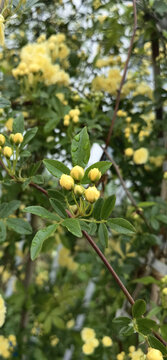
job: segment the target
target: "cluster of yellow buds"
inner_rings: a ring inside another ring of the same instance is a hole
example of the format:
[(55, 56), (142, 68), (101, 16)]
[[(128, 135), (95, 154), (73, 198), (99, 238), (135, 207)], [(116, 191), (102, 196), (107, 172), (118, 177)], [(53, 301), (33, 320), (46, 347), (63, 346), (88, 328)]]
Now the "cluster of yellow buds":
[(69, 126), (70, 122), (70, 120), (71, 118), (73, 123), (78, 123), (79, 121), (80, 110), (77, 108), (73, 109), (71, 109), (68, 114), (67, 113), (64, 117), (64, 126)]
[[(7, 168), (2, 159), (1, 157), (1, 162), (2, 162), (4, 167), (9, 173), (13, 175), (15, 173), (15, 169), (19, 154), (19, 146), (23, 141), (23, 135), (20, 133), (16, 133), (14, 134), (10, 134), (9, 138), (7, 142), (9, 143), (10, 141), (11, 146), (4, 146), (6, 141), (6, 139), (4, 135), (2, 134), (0, 134), (0, 154), (1, 154), (6, 158), (8, 165), (9, 168)], [(9, 160), (10, 159), (13, 154), (13, 169), (12, 171), (11, 166)], [(15, 155), (15, 151), (16, 149), (16, 153)]]
[(127, 117), (127, 112), (120, 109), (120, 110), (117, 111), (117, 116), (122, 117)]
[[(80, 197), (83, 196), (88, 202), (93, 203), (99, 199), (100, 195), (100, 191), (98, 191), (95, 185), (91, 186), (89, 186), (86, 190), (80, 183), (84, 176), (84, 169), (77, 165), (72, 168), (70, 175), (62, 174), (61, 178), (60, 179), (60, 183), (61, 187), (67, 190), (73, 190), (74, 194)], [(93, 168), (88, 172), (88, 177), (91, 181), (93, 183), (98, 182), (101, 177), (101, 173), (98, 168)]]

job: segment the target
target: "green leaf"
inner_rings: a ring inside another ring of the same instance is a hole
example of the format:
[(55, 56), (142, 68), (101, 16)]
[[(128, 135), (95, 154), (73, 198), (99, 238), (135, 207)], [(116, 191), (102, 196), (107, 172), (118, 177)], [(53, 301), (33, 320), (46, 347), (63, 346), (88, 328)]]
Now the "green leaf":
[(4, 108), (9, 107), (11, 106), (11, 102), (7, 99), (3, 97), (0, 97), (0, 108)]
[(64, 226), (68, 229), (67, 230), (77, 237), (82, 237), (82, 234), (80, 224), (78, 219), (70, 218), (66, 219), (65, 219), (62, 224)]
[(106, 200), (105, 198), (103, 205), (101, 209), (101, 219), (108, 219), (108, 218), (110, 215), (115, 205), (116, 197), (115, 195), (113, 195), (109, 196)]
[(53, 208), (60, 217), (65, 218), (67, 217), (67, 214), (64, 205), (63, 207), (64, 203), (63, 205), (59, 200), (53, 199), (49, 199), (50, 202)]
[(122, 334), (124, 336), (129, 336), (134, 334), (134, 329), (132, 325), (128, 326), (126, 326), (120, 329), (119, 334)]
[(4, 240), (5, 242), (6, 236), (6, 227), (3, 221), (1, 219), (0, 222), (0, 242), (1, 244)]
[(167, 215), (161, 214), (160, 214), (156, 216), (156, 220), (157, 219), (162, 222), (162, 223), (167, 224)]
[(62, 193), (62, 191), (52, 190), (54, 189), (49, 189), (48, 191), (49, 197), (55, 199), (59, 201), (65, 205), (66, 204), (65, 197)]
[(121, 234), (133, 234), (135, 231), (135, 229), (131, 223), (126, 220), (122, 218), (112, 218), (107, 221), (107, 225), (113, 230), (120, 233)]
[(37, 259), (36, 258), (39, 254), (42, 248), (43, 242), (53, 234), (56, 230), (58, 226), (58, 224), (54, 224), (46, 227), (38, 231), (34, 237), (32, 241), (30, 253), (31, 255), (31, 259), (33, 260)]
[(104, 199), (102, 198), (100, 198), (95, 202), (93, 212), (93, 216), (96, 220), (100, 220), (101, 218), (100, 219), (101, 209), (103, 205), (104, 201)]
[(104, 248), (108, 247), (108, 231), (106, 225), (103, 223), (102, 222), (99, 226), (98, 233), (98, 237), (100, 242)]
[(44, 164), (49, 172), (54, 176), (58, 178), (60, 178), (62, 174), (66, 174), (69, 175), (70, 173), (70, 171), (68, 167), (63, 164), (63, 163), (56, 160), (46, 159), (42, 161), (44, 162)]
[(87, 164), (90, 156), (90, 144), (86, 126), (81, 131), (80, 133), (79, 133), (73, 138), (71, 146), (71, 150), (72, 162), (74, 166), (77, 165), (78, 165), (84, 168)]
[(119, 325), (120, 327), (129, 325), (132, 321), (130, 318), (126, 317), (119, 317), (115, 318), (111, 321), (114, 323)]
[(156, 349), (157, 349), (162, 352), (163, 355), (167, 355), (167, 349), (157, 338), (152, 335), (148, 335), (148, 341), (151, 347), (155, 348)]
[(7, 203), (7, 202), (0, 204), (0, 218), (7, 218), (10, 214), (14, 213), (14, 211), (18, 209), (21, 203), (21, 202), (17, 200), (13, 200), (11, 201)]
[(26, 212), (39, 216), (46, 219), (53, 220), (59, 220), (59, 218), (54, 214), (50, 212), (46, 209), (40, 206), (30, 206), (28, 207), (27, 207), (22, 211)]
[(140, 299), (138, 299), (138, 301), (137, 299), (132, 307), (132, 314), (134, 318), (138, 318), (142, 316), (146, 311), (146, 304), (144, 300)]
[(144, 207), (142, 208), (149, 207), (156, 205), (156, 203), (154, 202), (140, 202), (136, 205), (138, 205), (138, 207)]
[(65, 329), (65, 322), (62, 320), (64, 319), (62, 319), (58, 316), (54, 316), (52, 319), (53, 324), (59, 329), (63, 329), (61, 330)]
[[(55, 118), (53, 118), (48, 121), (44, 127), (44, 132), (47, 133), (51, 132), (52, 130), (56, 128), (61, 119), (61, 118), (60, 116), (59, 118), (55, 113)], [(56, 117), (57, 116), (57, 119)]]
[(158, 328), (158, 326), (156, 322), (150, 319), (146, 318), (140, 318), (136, 320), (137, 328), (138, 326), (138, 331), (144, 335), (147, 335), (151, 333), (153, 329), (154, 330), (157, 330)]
[(20, 114), (20, 115), (15, 118), (14, 117), (12, 132), (15, 133), (23, 133), (24, 131), (24, 118), (22, 114)]
[(153, 283), (160, 284), (160, 282), (151, 276), (146, 276), (148, 277), (144, 277), (137, 279), (136, 279), (131, 282), (136, 283), (141, 283), (145, 285), (148, 285)]
[(38, 127), (35, 127), (27, 131), (25, 132), (27, 133), (25, 133), (23, 141), (21, 145), (21, 149), (27, 144), (31, 141), (36, 134), (38, 130)]
[(26, 234), (28, 235), (32, 233), (32, 229), (30, 224), (26, 221), (22, 219), (14, 218), (8, 218), (6, 224), (7, 222), (7, 226), (17, 233), (22, 234)]
[(97, 162), (90, 166), (86, 169), (85, 174), (82, 180), (82, 183), (85, 184), (89, 183), (91, 182), (89, 178), (88, 179), (88, 174), (90, 170), (94, 168), (98, 168), (102, 175), (111, 167), (112, 163), (108, 161), (99, 161), (101, 162)]

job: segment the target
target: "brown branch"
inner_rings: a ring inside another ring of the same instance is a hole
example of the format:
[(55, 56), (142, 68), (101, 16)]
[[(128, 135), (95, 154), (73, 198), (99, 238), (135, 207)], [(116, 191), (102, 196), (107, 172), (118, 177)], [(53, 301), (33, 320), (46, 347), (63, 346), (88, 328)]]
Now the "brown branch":
[(108, 146), (110, 141), (114, 125), (116, 119), (117, 113), (119, 106), (121, 94), (122, 88), (124, 84), (126, 77), (127, 72), (130, 59), (130, 58), (132, 51), (135, 35), (137, 28), (137, 15), (136, 4), (136, 0), (133, 0), (133, 4), (134, 20), (133, 32), (132, 35), (129, 48), (127, 57), (121, 81), (118, 91), (116, 99), (116, 101), (113, 116), (111, 122), (111, 123), (106, 141), (105, 148), (106, 150)]
[(138, 206), (135, 200), (132, 195), (127, 188), (125, 182), (122, 177), (118, 166), (115, 161), (111, 157), (105, 149), (103, 147), (103, 151), (111, 162), (112, 162), (114, 168), (119, 178), (123, 188), (129, 199), (134, 207), (135, 207), (136, 211), (144, 221), (148, 228), (152, 231), (152, 230), (147, 220)]

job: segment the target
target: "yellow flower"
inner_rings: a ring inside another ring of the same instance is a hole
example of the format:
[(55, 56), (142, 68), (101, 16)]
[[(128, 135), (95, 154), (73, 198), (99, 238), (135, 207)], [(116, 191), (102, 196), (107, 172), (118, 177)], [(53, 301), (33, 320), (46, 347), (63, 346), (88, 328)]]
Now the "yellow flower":
[(147, 162), (149, 153), (148, 154), (148, 150), (145, 148), (141, 148), (139, 149), (134, 152), (133, 159), (134, 163), (138, 165), (141, 164), (145, 164)]
[(3, 150), (3, 153), (6, 158), (10, 158), (11, 157), (13, 152), (11, 147), (5, 146)]
[(93, 354), (94, 350), (94, 347), (92, 343), (90, 342), (85, 343), (82, 347), (82, 350), (85, 355), (89, 355)]
[(79, 122), (79, 118), (76, 114), (72, 119), (72, 120), (74, 123), (78, 123)]
[(167, 287), (163, 289), (162, 292), (164, 295), (167, 295)]
[(126, 156), (131, 157), (132, 156), (134, 152), (132, 148), (126, 148), (125, 150), (125, 154)]
[(135, 351), (135, 346), (130, 346), (129, 349), (130, 354), (131, 353)]
[(124, 360), (125, 353), (123, 352), (119, 353), (117, 356), (117, 360)]
[(75, 185), (74, 190), (74, 192), (75, 194), (80, 196), (84, 193), (85, 189), (83, 186), (79, 185)]
[(78, 181), (82, 180), (82, 179), (84, 176), (84, 169), (81, 167), (77, 165), (74, 167), (73, 167), (70, 173), (70, 174), (74, 180)]
[(66, 327), (69, 329), (73, 328), (75, 324), (75, 323), (74, 319), (69, 320), (66, 324)]
[(91, 203), (95, 202), (96, 201), (97, 201), (100, 196), (100, 190), (99, 192), (95, 186), (91, 187), (89, 187), (89, 188), (85, 190), (85, 194), (86, 200), (90, 202)]
[(127, 117), (126, 120), (126, 122), (130, 123), (132, 119), (131, 117)]
[(6, 308), (5, 305), (4, 301), (1, 295), (0, 296), (0, 327), (2, 327), (5, 321)]
[(105, 336), (102, 338), (102, 342), (103, 346), (108, 347), (112, 346), (112, 340), (109, 336)]
[(59, 338), (58, 337), (54, 335), (54, 336), (51, 337), (51, 346), (53, 347), (57, 345), (59, 341)]
[(95, 338), (96, 335), (94, 329), (85, 327), (86, 328), (83, 328), (81, 332), (81, 336), (82, 340), (86, 342), (91, 340)]
[(98, 181), (101, 177), (101, 173), (98, 168), (94, 168), (90, 170), (88, 174), (89, 179), (93, 182)]
[(61, 187), (62, 187), (67, 190), (72, 190), (74, 186), (74, 181), (72, 177), (68, 175), (64, 174), (63, 173), (60, 179), (60, 183)]
[(122, 117), (126, 117), (127, 116), (127, 112), (126, 112), (122, 110), (118, 110), (117, 112), (117, 116)]
[(5, 139), (4, 135), (0, 134), (0, 145), (3, 146), (5, 142)]
[(165, 171), (163, 175), (163, 178), (167, 180), (167, 171)]
[(3, 15), (0, 14), (0, 45), (3, 46), (5, 41), (4, 34), (4, 19)]
[(12, 346), (16, 346), (16, 336), (12, 334), (10, 335), (9, 335), (8, 339), (12, 345)]
[(152, 348), (148, 348), (148, 352), (146, 358), (148, 360), (163, 360), (163, 358), (162, 354), (159, 350)]

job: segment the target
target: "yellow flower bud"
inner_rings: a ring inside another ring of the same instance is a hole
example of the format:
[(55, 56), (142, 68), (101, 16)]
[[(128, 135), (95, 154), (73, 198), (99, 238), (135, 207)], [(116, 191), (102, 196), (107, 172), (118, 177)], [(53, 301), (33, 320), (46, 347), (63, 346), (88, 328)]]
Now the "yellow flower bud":
[(14, 143), (14, 134), (10, 134), (9, 140), (10, 138), (11, 143)]
[(68, 119), (64, 119), (64, 126), (69, 126), (70, 122)]
[(94, 168), (90, 170), (88, 174), (89, 179), (93, 182), (98, 181), (101, 177), (101, 172), (97, 169), (99, 168)]
[(84, 193), (85, 189), (83, 186), (79, 185), (75, 185), (74, 190), (74, 192), (75, 194), (80, 196)]
[(125, 155), (129, 157), (133, 155), (134, 152), (132, 148), (126, 148), (125, 151)]
[(78, 123), (79, 122), (79, 118), (76, 114), (72, 119), (72, 120), (74, 123)]
[(74, 167), (73, 167), (70, 173), (70, 174), (74, 180), (78, 181), (82, 180), (82, 179), (84, 176), (84, 169), (81, 167), (77, 165)]
[(10, 158), (11, 157), (13, 152), (11, 147), (5, 146), (3, 150), (3, 153), (6, 158)]
[(70, 175), (62, 174), (61, 178), (60, 179), (60, 183), (61, 187), (62, 187), (67, 190), (72, 190), (74, 186), (74, 181), (72, 177)]
[(70, 119), (70, 117), (67, 113), (64, 117), (65, 122), (66, 121), (69, 121)]
[(165, 171), (163, 175), (163, 178), (167, 180), (167, 171)]
[(146, 358), (148, 360), (163, 360), (163, 358), (162, 354), (159, 350), (152, 348), (148, 348), (148, 352)]
[(23, 135), (20, 133), (16, 133), (15, 135), (14, 133), (13, 140), (16, 145), (17, 145), (21, 144), (23, 141)]
[(90, 202), (91, 203), (95, 202), (96, 201), (97, 201), (100, 196), (100, 190), (99, 192), (95, 186), (91, 187), (89, 187), (89, 188), (85, 190), (85, 194), (86, 200)]
[(109, 336), (105, 336), (102, 338), (102, 342), (103, 346), (108, 347), (112, 346), (112, 340)]
[(3, 146), (5, 142), (5, 139), (4, 135), (0, 134), (0, 145)]

